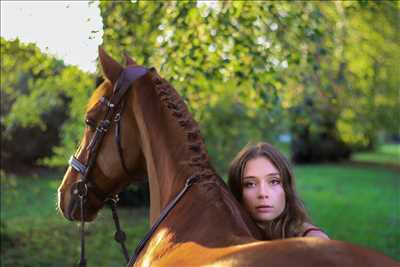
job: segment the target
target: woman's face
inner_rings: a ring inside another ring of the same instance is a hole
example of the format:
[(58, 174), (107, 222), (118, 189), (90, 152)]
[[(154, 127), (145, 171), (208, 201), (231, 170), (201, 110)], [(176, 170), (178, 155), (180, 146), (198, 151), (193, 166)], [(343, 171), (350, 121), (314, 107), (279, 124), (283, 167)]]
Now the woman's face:
[(242, 191), (243, 203), (245, 207), (250, 213), (254, 220), (259, 224), (263, 225), (269, 221), (271, 221), (279, 216), (284, 211), (286, 203), (283, 185), (283, 179), (280, 175), (276, 167), (265, 157), (258, 157), (250, 160), (246, 163), (242, 179)]

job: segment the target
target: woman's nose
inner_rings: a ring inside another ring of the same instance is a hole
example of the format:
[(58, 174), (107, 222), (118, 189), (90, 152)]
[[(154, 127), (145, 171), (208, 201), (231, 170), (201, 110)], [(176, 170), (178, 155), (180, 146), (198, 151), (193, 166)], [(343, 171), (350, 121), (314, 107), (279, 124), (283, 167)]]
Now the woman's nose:
[(258, 194), (258, 198), (269, 198), (269, 191), (266, 185), (262, 183), (259, 186)]

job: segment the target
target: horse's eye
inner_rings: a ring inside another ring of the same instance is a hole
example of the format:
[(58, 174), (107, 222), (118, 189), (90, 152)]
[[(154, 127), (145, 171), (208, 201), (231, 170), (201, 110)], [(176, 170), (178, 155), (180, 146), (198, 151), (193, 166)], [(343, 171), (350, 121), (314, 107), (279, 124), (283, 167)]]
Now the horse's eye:
[(93, 128), (97, 127), (96, 126), (96, 124), (94, 120), (87, 118), (85, 119), (85, 123), (88, 127)]

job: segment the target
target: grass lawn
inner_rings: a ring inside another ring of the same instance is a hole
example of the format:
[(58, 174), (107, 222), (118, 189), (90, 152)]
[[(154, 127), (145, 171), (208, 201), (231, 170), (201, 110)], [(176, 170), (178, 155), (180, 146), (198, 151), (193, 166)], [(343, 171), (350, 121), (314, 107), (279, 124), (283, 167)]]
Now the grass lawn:
[(400, 166), (400, 144), (384, 144), (386, 145), (379, 146), (375, 151), (363, 152), (356, 153), (352, 156), (352, 160), (356, 162), (366, 162), (395, 165)]
[(400, 261), (400, 174), (381, 167), (356, 167), (349, 165), (311, 165), (294, 168), (297, 178), (298, 190), (308, 209), (315, 224), (324, 229), (331, 238), (365, 246), (378, 250), (391, 257)]
[[(400, 222), (399, 191), (400, 179), (398, 173), (379, 167), (359, 168), (348, 165), (308, 165), (294, 168), (298, 179), (298, 188), (316, 224), (321, 227), (334, 239), (342, 240), (376, 249), (400, 261)], [(56, 211), (56, 191), (62, 175), (53, 173), (45, 176), (21, 177), (1, 177), (1, 266), (74, 266), (79, 256), (79, 239), (76, 223), (67, 222)], [(87, 250), (88, 266), (121, 266), (125, 263), (119, 247), (113, 239), (114, 228), (110, 210), (104, 209), (96, 221), (88, 225)], [(121, 223), (128, 236), (128, 250), (132, 251), (139, 240), (147, 232), (147, 212), (142, 209), (121, 209)]]
[[(1, 177), (1, 184), (1, 266), (29, 266), (34, 267), (57, 266), (75, 266), (79, 259), (80, 247), (77, 223), (70, 222), (63, 218), (56, 210), (56, 190), (61, 180), (62, 174), (50, 174), (42, 177)], [(119, 244), (114, 241), (113, 237), (115, 230), (110, 209), (104, 209), (93, 223), (86, 224), (88, 234), (86, 238), (86, 254), (89, 261), (87, 266), (123, 266), (124, 260)], [(147, 212), (143, 209), (121, 209), (120, 212), (122, 228), (126, 231), (128, 240), (128, 248), (131, 252), (147, 230)]]

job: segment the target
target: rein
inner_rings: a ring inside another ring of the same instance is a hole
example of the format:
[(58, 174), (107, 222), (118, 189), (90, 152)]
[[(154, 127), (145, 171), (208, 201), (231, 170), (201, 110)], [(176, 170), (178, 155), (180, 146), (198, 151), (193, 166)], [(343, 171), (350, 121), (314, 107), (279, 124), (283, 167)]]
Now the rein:
[(142, 250), (145, 246), (146, 244), (158, 227), (178, 202), (186, 192), (199, 178), (198, 176), (192, 176), (187, 179), (184, 187), (180, 192), (163, 210), (157, 220), (153, 225), (150, 230), (140, 242), (134, 252), (129, 261), (127, 265), (127, 267), (133, 266), (137, 259), (137, 258)]
[[(90, 141), (88, 146), (89, 152), (87, 163), (85, 164), (80, 161), (72, 154), (68, 164), (83, 177), (71, 186), (72, 195), (79, 200), (80, 215), (81, 219), (80, 236), (81, 249), (79, 267), (84, 267), (88, 264), (85, 256), (84, 207), (90, 189), (94, 196), (106, 204), (110, 206), (116, 230), (114, 238), (120, 245), (125, 258), (128, 263), (128, 267), (134, 265), (137, 258), (151, 237), (158, 227), (182, 197), (193, 184), (198, 181), (199, 176), (192, 176), (187, 179), (184, 187), (176, 197), (164, 208), (159, 217), (150, 230), (140, 242), (131, 257), (129, 258), (125, 244), (126, 236), (125, 232), (121, 229), (117, 212), (116, 207), (118, 200), (118, 194), (112, 197), (104, 193), (90, 178), (90, 172), (96, 159), (99, 147), (103, 138), (113, 122), (116, 124), (115, 133), (115, 139), (121, 164), (125, 172), (129, 175), (130, 173), (126, 166), (122, 151), (121, 140), (120, 136), (121, 130), (121, 125), (120, 121), (125, 102), (121, 101), (123, 97), (131, 86), (132, 83), (147, 73), (148, 69), (141, 67), (128, 67), (123, 70), (114, 87), (113, 94), (109, 101), (104, 97), (101, 98), (101, 102), (106, 105), (107, 109), (105, 117), (99, 124), (94, 135)], [(76, 210), (77, 206), (75, 201), (75, 207), (70, 211), (70, 215)]]

